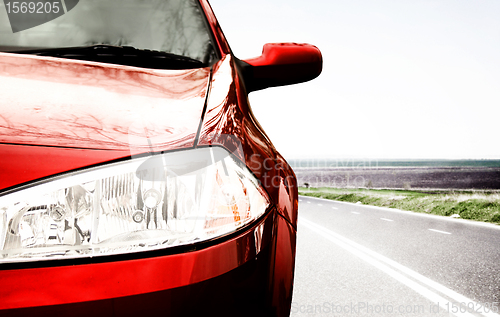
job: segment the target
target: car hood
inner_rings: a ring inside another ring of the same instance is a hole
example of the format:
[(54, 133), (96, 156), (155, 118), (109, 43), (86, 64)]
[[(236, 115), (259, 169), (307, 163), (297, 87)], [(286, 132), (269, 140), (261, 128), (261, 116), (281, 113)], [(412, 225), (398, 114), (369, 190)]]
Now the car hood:
[[(183, 70), (156, 70), (92, 62), (45, 57), (0, 53), (0, 150), (2, 154), (0, 180), (0, 189), (19, 183), (14, 174), (21, 172), (27, 175), (22, 181), (50, 175), (122, 157), (148, 152), (155, 152), (189, 147), (193, 146), (202, 116), (210, 78), (210, 68)], [(47, 167), (54, 164), (58, 167)]]
[(210, 70), (206, 68), (190, 70), (146, 70), (141, 68), (45, 57), (8, 54), (0, 54), (0, 143), (9, 143), (78, 148), (120, 150), (147, 150), (153, 145), (156, 150), (169, 149), (179, 144), (193, 143), (199, 125), (207, 91)]

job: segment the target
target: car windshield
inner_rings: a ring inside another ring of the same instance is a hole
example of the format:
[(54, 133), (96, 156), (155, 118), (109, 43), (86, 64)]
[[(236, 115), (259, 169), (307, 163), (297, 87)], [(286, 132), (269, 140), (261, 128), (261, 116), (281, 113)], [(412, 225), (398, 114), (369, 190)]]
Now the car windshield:
[[(202, 64), (207, 65), (214, 61), (215, 55), (209, 31), (197, 0), (74, 0), (42, 1), (38, 0), (16, 2), (7, 0), (0, 3), (0, 46), (0, 51), (32, 54), (143, 66), (143, 60), (150, 60), (144, 64), (155, 68), (181, 68), (198, 67)], [(186, 66), (192, 64), (197, 66)]]

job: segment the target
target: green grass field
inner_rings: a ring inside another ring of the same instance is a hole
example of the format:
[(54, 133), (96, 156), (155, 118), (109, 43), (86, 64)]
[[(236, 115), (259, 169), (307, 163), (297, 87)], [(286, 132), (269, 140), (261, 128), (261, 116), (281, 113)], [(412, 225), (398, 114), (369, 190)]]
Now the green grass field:
[(340, 201), (351, 202), (355, 203), (360, 202), (364, 204), (371, 205), (444, 216), (448, 216), (459, 215), (461, 219), (466, 219), (500, 224), (500, 191), (426, 191), (359, 189), (331, 188), (326, 187), (318, 188), (311, 188), (299, 187), (299, 195), (310, 196)]

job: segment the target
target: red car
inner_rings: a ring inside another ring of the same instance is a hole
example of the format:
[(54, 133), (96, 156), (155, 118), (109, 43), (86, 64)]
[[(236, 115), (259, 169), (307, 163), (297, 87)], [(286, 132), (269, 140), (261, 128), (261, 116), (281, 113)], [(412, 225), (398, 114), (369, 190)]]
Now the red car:
[(243, 61), (234, 57), (207, 0), (106, 0), (15, 2), (7, 0), (0, 5), (9, 18), (0, 25), (0, 315), (18, 316), (288, 316), (292, 297), (298, 200), (295, 174), (275, 149), (251, 112), (246, 94), (256, 90), (306, 81), (319, 76), (322, 66), (321, 52), (312, 45), (288, 43), (265, 45), (261, 57)]

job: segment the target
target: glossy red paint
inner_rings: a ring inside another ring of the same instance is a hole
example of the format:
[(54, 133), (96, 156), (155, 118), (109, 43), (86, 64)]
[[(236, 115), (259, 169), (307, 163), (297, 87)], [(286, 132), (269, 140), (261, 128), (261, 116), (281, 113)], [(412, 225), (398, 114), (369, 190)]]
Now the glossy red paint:
[(297, 181), (295, 175), (293, 171), (286, 161), (282, 156), (278, 154), (277, 157), (277, 166), (279, 167), (281, 178), (278, 202), (277, 206), (278, 206), (280, 214), (296, 229), (298, 214), (298, 188)]
[[(209, 82), (210, 69), (206, 68), (191, 70), (156, 70), (92, 62), (0, 53), (0, 142), (2, 150), (0, 177), (0, 189), (59, 173), (147, 152), (151, 153), (193, 147), (204, 105)], [(30, 94), (23, 93), (30, 90)]]
[(133, 154), (145, 152), (155, 152), (191, 146), (192, 147), (202, 113), (208, 87), (210, 69), (206, 68), (190, 70), (159, 70), (56, 58), (0, 53), (0, 143), (21, 144), (94, 149), (129, 151)]
[[(295, 260), (296, 231), (298, 202), (298, 193), (295, 175), (282, 156), (278, 153), (261, 128), (250, 109), (244, 86), (240, 81), (232, 55), (227, 55), (219, 63), (213, 75), (213, 84), (211, 88), (209, 101), (200, 134), (199, 145), (221, 145), (231, 149), (236, 148), (235, 151), (259, 179), (269, 194), (271, 199), (278, 209), (277, 224), (278, 222), (276, 249), (272, 252), (275, 256), (271, 264), (273, 274), (270, 286), (270, 297), (276, 310), (277, 316), (288, 316), (290, 311)], [(234, 143), (235, 139), (240, 143), (241, 155)], [(237, 138), (218, 137), (231, 134)]]
[(209, 0), (200, 0), (200, 4), (205, 14), (208, 23), (212, 31), (217, 43), (218, 48), (222, 55), (226, 55), (231, 53), (230, 47), (226, 40), (222, 30), (218, 22), (208, 1)]
[[(210, 97), (205, 114), (198, 144), (199, 146), (210, 145), (221, 145), (229, 149), (234, 149), (234, 153), (245, 162), (266, 189), (274, 203), (278, 205), (283, 216), (295, 225), (297, 216), (291, 216), (293, 207), (296, 213), (297, 207), (293, 200), (297, 194), (289, 188), (296, 188), (295, 179), (293, 172), (286, 162), (277, 152), (257, 122), (250, 109), (244, 88), (237, 74), (232, 55), (226, 55), (218, 64), (214, 73), (210, 93)], [(234, 138), (225, 137), (229, 135)]]
[(268, 298), (269, 266), (271, 255), (271, 244), (266, 249), (262, 249), (256, 257), (226, 273), (204, 281), (181, 287), (151, 293), (127, 296), (87, 302), (13, 309), (6, 311), (0, 311), (0, 316), (36, 316), (40, 317), (67, 316), (77, 317), (100, 316), (110, 317), (119, 316), (200, 316), (234, 317), (276, 316)]
[[(239, 84), (233, 57), (229, 54), (222, 58), (213, 74), (213, 83), (211, 87), (209, 99), (198, 142), (198, 146), (213, 145), (221, 145), (229, 149), (234, 149), (234, 153), (248, 166), (266, 189), (274, 203), (278, 202), (279, 189), (281, 177), (276, 167), (276, 151), (270, 141), (263, 135), (259, 126), (255, 125), (256, 120), (250, 111), (245, 111), (249, 108), (247, 100), (241, 100), (240, 96), (244, 93), (243, 87)], [(229, 135), (233, 138), (225, 137)]]
[[(279, 48), (274, 45), (265, 45), (263, 56), (246, 62), (253, 63), (250, 77), (247, 69), (237, 67), (235, 58), (227, 53), (223, 54), (221, 61), (215, 65), (210, 93), (210, 97), (205, 114), (199, 140), (199, 145), (220, 144), (229, 148), (234, 148), (234, 139), (223, 138), (217, 139), (218, 135), (230, 134), (237, 137), (243, 150), (240, 156), (265, 187), (271, 199), (278, 209), (277, 226), (277, 241), (271, 253), (274, 257), (270, 262), (272, 273), (269, 286), (269, 296), (276, 316), (289, 316), (293, 287), (293, 279), (295, 263), (296, 234), (298, 203), (298, 190), (295, 175), (283, 157), (278, 153), (252, 113), (247, 96), (248, 92), (270, 86), (285, 84), (286, 78), (278, 78), (282, 82), (266, 82), (266, 79), (272, 79), (273, 74), (279, 77), (279, 71), (286, 70), (286, 77), (291, 75), (293, 83), (304, 81), (317, 77), (321, 71), (322, 59), (320, 51), (312, 45), (278, 44)], [(218, 39), (225, 39), (217, 23), (211, 23), (212, 30)], [(214, 16), (209, 6), (204, 6), (206, 16)], [(296, 65), (293, 71), (299, 71), (298, 75), (290, 73), (291, 68), (288, 64)], [(299, 52), (303, 55), (298, 58), (292, 55)], [(244, 83), (245, 79), (255, 83)], [(255, 84), (259, 79), (263, 84)], [(244, 72), (239, 74), (238, 69)], [(306, 68), (313, 66), (312, 70)]]
[(248, 91), (252, 91), (271, 87), (295, 84), (311, 80), (319, 76), (322, 70), (322, 56), (320, 51), (317, 47), (308, 44), (286, 43), (275, 43), (264, 45), (261, 57), (245, 60), (242, 67)]
[[(161, 256), (149, 256), (145, 254), (143, 258), (139, 255), (135, 259), (88, 264), (58, 266), (57, 262), (48, 267), (17, 269), (0, 270), (0, 299), (0, 315), (2, 310), (42, 306), (67, 304), (93, 301), (152, 293), (164, 290), (177, 288), (197, 283), (217, 277), (231, 271), (253, 259), (264, 249), (275, 243), (275, 232), (276, 212), (272, 209), (261, 220), (234, 237), (213, 245), (194, 251)], [(268, 272), (260, 278), (267, 279)]]
[[(51, 175), (140, 154), (221, 144), (242, 160), (259, 180), (269, 195), (272, 206), (263, 218), (233, 235), (171, 253), (160, 254), (144, 252), (127, 259), (112, 257), (72, 263), (52, 261), (33, 265), (29, 268), (0, 267), (0, 314), (18, 315), (33, 314), (40, 316), (74, 312), (81, 315), (134, 315), (141, 313), (186, 315), (186, 311), (202, 315), (204, 308), (185, 307), (197, 300), (208, 308), (221, 309), (216, 315), (223, 316), (245, 315), (236, 311), (246, 305), (253, 305), (248, 315), (289, 316), (293, 285), (298, 199), (296, 179), (292, 170), (275, 148), (252, 113), (247, 96), (250, 91), (287, 83), (303, 81), (321, 71), (321, 55), (318, 49), (310, 45), (282, 44), (265, 45), (262, 57), (246, 61), (252, 70), (251, 76), (244, 72), (233, 55), (207, 0), (199, 0), (214, 36), (220, 60), (209, 68), (186, 70), (153, 70), (134, 67), (54, 58), (0, 54), (0, 131), (1, 171), (0, 190)], [(242, 300), (255, 298), (256, 303), (238, 304), (234, 289), (245, 295)], [(18, 86), (35, 92), (33, 96), (24, 96)], [(51, 91), (63, 91), (56, 99)], [(137, 117), (138, 107), (142, 116)]]
[(130, 156), (130, 151), (112, 151), (83, 149), (37, 146), (32, 146), (5, 144), (0, 144), (1, 161), (0, 178), (0, 189), (4, 189), (18, 185), (27, 182), (67, 171), (117, 159)]
[(278, 218), (277, 239), (275, 254), (274, 272), (273, 276), (272, 305), (275, 307), (277, 316), (288, 316), (290, 313), (293, 289), (293, 283), (295, 263), (296, 243), (296, 230), (291, 224), (280, 217)]
[(316, 47), (310, 44), (288, 43), (269, 43), (264, 45), (261, 56), (251, 59), (247, 59), (244, 61), (255, 67), (277, 65), (285, 65), (308, 64), (315, 67), (308, 70), (308, 73), (315, 74), (316, 78), (321, 72), (322, 58), (320, 50)]

